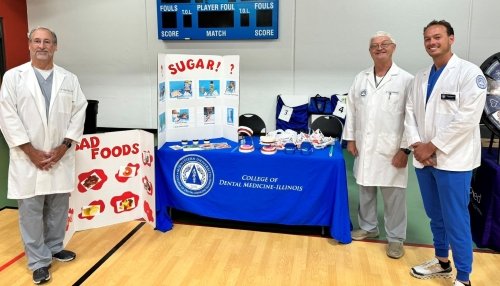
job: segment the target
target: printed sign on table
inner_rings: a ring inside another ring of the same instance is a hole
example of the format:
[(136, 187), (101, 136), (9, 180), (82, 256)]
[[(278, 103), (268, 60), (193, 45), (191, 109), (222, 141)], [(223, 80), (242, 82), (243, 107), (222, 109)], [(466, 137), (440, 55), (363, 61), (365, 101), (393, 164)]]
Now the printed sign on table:
[(76, 148), (76, 186), (70, 197), (70, 206), (65, 241), (65, 245), (76, 231), (100, 227), (142, 218), (154, 227), (156, 223), (155, 213), (154, 164), (154, 134), (139, 130), (126, 131), (84, 135), (80, 143)]

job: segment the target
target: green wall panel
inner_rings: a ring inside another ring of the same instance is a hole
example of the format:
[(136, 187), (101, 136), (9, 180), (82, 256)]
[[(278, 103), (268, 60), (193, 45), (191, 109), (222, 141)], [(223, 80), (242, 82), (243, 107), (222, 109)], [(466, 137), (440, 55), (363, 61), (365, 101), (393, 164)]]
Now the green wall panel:
[(17, 203), (15, 200), (11, 200), (7, 199), (7, 181), (8, 173), (9, 153), (9, 149), (7, 144), (4, 138), (0, 132), (0, 209), (6, 207), (17, 207)]

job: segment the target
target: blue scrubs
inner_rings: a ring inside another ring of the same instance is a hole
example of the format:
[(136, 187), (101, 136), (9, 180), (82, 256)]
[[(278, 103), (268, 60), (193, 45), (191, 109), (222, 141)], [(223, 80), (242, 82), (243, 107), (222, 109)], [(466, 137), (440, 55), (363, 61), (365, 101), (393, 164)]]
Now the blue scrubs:
[(435, 251), (436, 257), (448, 257), (449, 247), (451, 248), (455, 266), (457, 269), (457, 280), (464, 281), (469, 281), (469, 276), (472, 270), (473, 250), (468, 206), (470, 198), (470, 187), (472, 171), (447, 171), (428, 166), (421, 169), (415, 169), (426, 213), (430, 219), (430, 224), (433, 235)]

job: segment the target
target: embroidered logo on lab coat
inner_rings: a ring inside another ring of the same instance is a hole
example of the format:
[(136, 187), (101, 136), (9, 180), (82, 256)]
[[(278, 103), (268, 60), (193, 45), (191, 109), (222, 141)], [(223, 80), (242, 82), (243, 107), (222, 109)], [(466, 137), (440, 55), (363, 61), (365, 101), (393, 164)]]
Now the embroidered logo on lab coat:
[(476, 82), (478, 87), (482, 89), (485, 89), (487, 86), (487, 82), (484, 76), (482, 75), (478, 75), (476, 78)]

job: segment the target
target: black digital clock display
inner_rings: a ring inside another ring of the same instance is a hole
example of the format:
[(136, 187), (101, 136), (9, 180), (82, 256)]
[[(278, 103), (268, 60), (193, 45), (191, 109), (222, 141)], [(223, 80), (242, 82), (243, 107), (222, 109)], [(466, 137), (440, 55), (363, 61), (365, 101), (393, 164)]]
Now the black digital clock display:
[(158, 28), (158, 38), (162, 40), (231, 40), (254, 39), (278, 39), (278, 23), (279, 1), (275, 0), (261, 1), (239, 0), (157, 0)]

